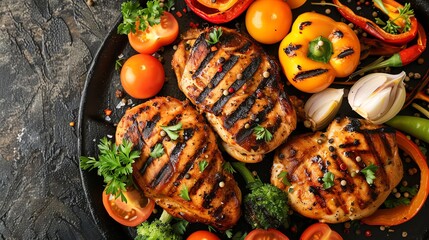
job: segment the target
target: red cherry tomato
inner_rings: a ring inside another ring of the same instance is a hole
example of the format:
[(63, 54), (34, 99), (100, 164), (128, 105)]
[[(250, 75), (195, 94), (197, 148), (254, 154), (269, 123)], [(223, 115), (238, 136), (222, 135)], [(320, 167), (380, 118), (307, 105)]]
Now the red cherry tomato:
[(221, 239), (214, 234), (214, 233), (207, 231), (203, 230), (199, 230), (191, 234), (187, 239), (188, 240), (219, 240)]
[(110, 194), (106, 194), (103, 190), (102, 198), (103, 204), (105, 208), (108, 213), (114, 220), (123, 225), (132, 227), (136, 226), (145, 221), (151, 214), (155, 206), (155, 202), (143, 196), (140, 191), (134, 189), (130, 189), (124, 193), (127, 200), (127, 203), (121, 201), (120, 197), (115, 199), (115, 197)]
[(172, 43), (177, 38), (179, 31), (179, 26), (177, 21), (171, 13), (165, 11), (161, 17), (160, 24), (150, 26), (144, 31), (137, 30), (135, 33), (129, 33), (128, 36), (129, 42), (133, 49), (140, 53), (152, 54), (157, 51), (160, 47), (165, 46)]
[(310, 225), (302, 234), (299, 240), (343, 240), (343, 238), (336, 232), (331, 229), (328, 224), (322, 223), (317, 223)]
[(163, 67), (159, 60), (149, 55), (145, 54), (138, 54), (131, 57), (126, 61), (122, 67), (120, 75), (121, 83), (125, 91), (131, 96), (135, 98), (140, 99), (149, 98), (155, 96), (161, 89), (165, 81), (165, 75)]
[(262, 229), (253, 229), (245, 238), (245, 240), (289, 240), (289, 238), (281, 232), (275, 229), (270, 229), (266, 230)]

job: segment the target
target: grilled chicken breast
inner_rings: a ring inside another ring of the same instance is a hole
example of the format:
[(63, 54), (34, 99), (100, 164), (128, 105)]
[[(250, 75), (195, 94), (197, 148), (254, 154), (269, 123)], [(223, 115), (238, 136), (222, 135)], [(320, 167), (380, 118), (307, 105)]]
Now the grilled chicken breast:
[[(137, 106), (127, 111), (117, 126), (116, 141), (119, 145), (126, 138), (142, 150), (140, 158), (133, 165), (133, 177), (146, 196), (154, 200), (160, 206), (173, 216), (185, 219), (190, 222), (199, 222), (210, 225), (220, 230), (230, 229), (238, 220), (240, 216), (241, 192), (232, 175), (224, 170), (223, 165), (224, 161), (216, 143), (216, 138), (214, 133), (203, 117), (187, 102), (183, 102), (170, 97), (158, 97)], [(176, 141), (169, 138), (161, 126), (172, 126), (182, 123), (182, 128), (178, 132), (179, 136)], [(151, 153), (159, 143), (163, 148), (162, 157), (151, 157)], [(185, 192), (189, 194), (190, 201), (183, 197)]]
[[(235, 30), (220, 27), (222, 31), (220, 42), (212, 46), (207, 41), (213, 28), (202, 30), (192, 30), (185, 35), (173, 57), (172, 64), (177, 77), (179, 87), (191, 102), (196, 105), (198, 110), (203, 113), (223, 141), (223, 146), (228, 153), (238, 160), (245, 162), (260, 162), (265, 154), (273, 150), (286, 140), (289, 135), (296, 127), (296, 113), (281, 84), (278, 65), (258, 46)], [(268, 130), (272, 135), (272, 139), (267, 141), (263, 139), (257, 139), (253, 128), (261, 126)]]
[[(322, 222), (337, 223), (361, 218), (371, 215), (385, 200), (391, 191), (401, 180), (403, 173), (402, 163), (398, 154), (395, 135), (394, 131), (386, 127), (372, 124), (364, 120), (345, 118), (333, 120), (326, 133), (319, 132), (294, 137), (278, 149), (274, 159), (271, 176), (271, 183), (288, 193), (291, 207), (297, 212), (306, 217), (317, 219)], [(376, 176), (371, 185), (365, 176), (365, 167), (372, 168)], [(278, 175), (286, 171), (290, 186), (285, 185)], [(377, 166), (374, 170), (373, 166)]]

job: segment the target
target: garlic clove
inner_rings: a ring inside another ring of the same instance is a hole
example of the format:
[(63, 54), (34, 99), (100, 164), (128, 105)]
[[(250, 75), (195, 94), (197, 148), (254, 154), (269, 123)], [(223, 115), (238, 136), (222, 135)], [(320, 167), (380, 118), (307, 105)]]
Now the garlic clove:
[(319, 130), (325, 127), (330, 123), (337, 113), (341, 105), (344, 93), (344, 89), (328, 88), (320, 92), (314, 94), (309, 98), (305, 104), (304, 109), (306, 116), (306, 121), (308, 126), (314, 131)]
[(375, 73), (366, 75), (357, 81), (351, 88), (348, 96), (348, 100), (351, 108), (364, 118), (376, 124), (384, 123), (397, 114), (401, 109), (405, 101), (405, 88), (403, 81), (406, 75), (404, 71), (395, 75), (383, 73)]

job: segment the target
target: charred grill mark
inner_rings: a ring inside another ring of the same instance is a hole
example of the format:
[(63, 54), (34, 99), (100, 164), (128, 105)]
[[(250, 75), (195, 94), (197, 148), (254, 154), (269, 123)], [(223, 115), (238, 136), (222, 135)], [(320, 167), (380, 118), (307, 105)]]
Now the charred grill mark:
[(197, 96), (196, 102), (199, 103), (203, 102), (204, 100), (207, 96), (220, 82), (224, 77), (228, 71), (230, 71), (232, 67), (236, 64), (239, 58), (238, 56), (234, 55), (233, 55), (223, 64), (222, 69), (222, 71), (221, 72), (217, 72), (211, 80), (210, 82), (213, 87), (214, 88), (209, 88), (207, 85), (198, 97)]
[(332, 34), (336, 37), (339, 38), (343, 38), (344, 37), (344, 33), (342, 31), (338, 30), (337, 30)]
[(146, 125), (144, 129), (143, 130), (143, 139), (145, 139), (149, 138), (149, 137), (157, 123), (160, 119), (161, 117), (159, 113), (155, 114), (152, 119), (146, 122)]
[(224, 217), (223, 210), (227, 202), (228, 203), (234, 196), (235, 198), (235, 192), (233, 191), (228, 191), (224, 196), (223, 200), (221, 201), (225, 204), (220, 204), (214, 211), (212, 215), (217, 221), (219, 221), (223, 220), (225, 216)]
[(187, 162), (186, 162), (182, 172), (180, 172), (176, 180), (176, 182), (178, 182), (182, 179), (183, 179), (187, 172), (188, 173), (193, 167), (193, 165), (198, 158), (207, 150), (208, 145), (207, 138), (202, 138), (203, 142), (197, 147), (199, 147), (199, 151), (194, 154), (194, 156), (190, 157)]
[(238, 108), (227, 117), (225, 121), (225, 127), (226, 129), (230, 129), (235, 123), (237, 121), (240, 119), (245, 118), (249, 112), (255, 102), (256, 98), (256, 94), (254, 94), (245, 99), (238, 107)]
[(250, 47), (252, 45), (251, 42), (247, 41), (246, 42), (243, 46), (243, 47), (238, 50), (239, 53), (245, 53)]
[[(231, 86), (231, 88), (232, 88), (236, 91), (242, 87), (255, 73), (258, 69), (260, 65), (261, 61), (261, 56), (256, 56), (258, 57), (253, 58), (250, 64), (246, 67), (242, 73), (243, 77), (241, 79), (237, 79)], [(215, 115), (219, 115), (221, 112), (223, 107), (234, 94), (230, 94), (226, 95), (222, 95), (218, 101), (213, 105), (212, 110)]]
[(208, 53), (197, 69), (192, 76), (192, 80), (193, 79), (197, 78), (206, 67), (207, 65), (213, 58), (216, 54), (218, 50), (214, 51), (212, 51)]
[[(366, 142), (370, 149), (369, 150), (374, 158), (374, 162), (378, 167), (377, 171), (378, 171), (384, 180), (385, 178), (387, 182), (389, 179), (388, 177), (381, 159), (381, 153), (382, 151), (386, 152), (386, 149), (381, 149), (378, 152), (373, 143), (373, 142), (377, 141), (377, 136), (381, 138), (380, 135), (384, 134), (382, 133), (374, 133), (367, 131), (366, 130), (363, 134), (364, 137)], [(386, 182), (386, 186), (390, 185), (389, 181), (387, 184)], [(371, 188), (373, 192), (373, 190), (375, 189)]]
[(311, 25), (313, 23), (310, 21), (303, 21), (305, 22), (301, 22), (299, 26), (299, 30), (302, 30), (306, 27)]
[[(255, 92), (239, 105), (239, 107), (226, 118), (225, 123), (225, 127), (226, 129), (230, 129), (235, 123), (237, 121), (246, 117), (253, 105), (257, 97), (257, 91), (262, 90), (268, 86), (272, 86), (276, 79), (274, 75), (275, 74), (270, 74), (270, 78), (263, 78), (263, 79), (259, 84)], [(282, 90), (281, 93), (285, 94)], [(283, 96), (286, 97), (286, 95)]]
[(329, 69), (320, 69), (321, 68), (317, 69), (300, 72), (293, 78), (293, 81), (297, 82), (305, 80), (308, 78), (309, 78), (321, 75), (329, 71), (327, 70)]
[(204, 199), (202, 204), (203, 208), (208, 209), (212, 207), (210, 204), (216, 195), (216, 193), (219, 189), (220, 188), (219, 184), (220, 182), (225, 180), (225, 176), (219, 173), (216, 173), (214, 177), (215, 178), (214, 180), (213, 187), (209, 193), (204, 195), (203, 199)]
[[(197, 191), (198, 191), (202, 184), (208, 180), (207, 177), (207, 176), (211, 171), (211, 170), (215, 165), (216, 164), (211, 164), (209, 163), (203, 172), (193, 186), (189, 188), (189, 192), (190, 196), (195, 195)], [(215, 155), (214, 157), (216, 157)]]
[(295, 51), (300, 49), (303, 46), (299, 44), (297, 45), (290, 43), (287, 47), (283, 49), (283, 50), (289, 58), (290, 57), (296, 56), (296, 55)]
[(341, 59), (342, 58), (344, 58), (353, 54), (354, 54), (354, 50), (351, 48), (349, 48), (345, 50), (340, 53), (339, 53), (337, 57)]
[(264, 121), (269, 112), (273, 109), (274, 105), (270, 103), (268, 105), (264, 107), (262, 111), (259, 112), (256, 116), (255, 120), (257, 119), (260, 121), (252, 121), (254, 122), (250, 123), (251, 127), (249, 128), (244, 128), (244, 126), (239, 130), (235, 136), (236, 140), (236, 141), (238, 144), (242, 144), (253, 132), (253, 128), (256, 124)]
[(173, 169), (179, 159), (179, 157), (181, 153), (186, 146), (186, 142), (179, 142), (174, 148), (171, 153), (169, 157), (169, 161), (164, 165), (153, 180), (151, 182), (149, 187), (154, 188), (160, 184), (160, 183), (165, 181), (169, 179), (173, 173)]

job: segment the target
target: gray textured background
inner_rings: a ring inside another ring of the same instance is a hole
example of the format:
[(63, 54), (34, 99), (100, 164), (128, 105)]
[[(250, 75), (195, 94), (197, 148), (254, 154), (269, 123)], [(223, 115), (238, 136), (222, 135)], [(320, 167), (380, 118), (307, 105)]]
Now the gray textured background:
[(106, 34), (120, 13), (120, 1), (102, 0), (95, 0), (93, 6), (88, 6), (85, 0), (32, 0), (28, 1), (0, 0), (0, 112), (0, 198), (0, 239), (99, 239), (100, 235), (91, 217), (83, 194), (79, 173), (76, 144), (77, 140), (76, 127), (70, 127), (69, 123), (77, 120), (80, 97), (87, 71), (92, 59)]

